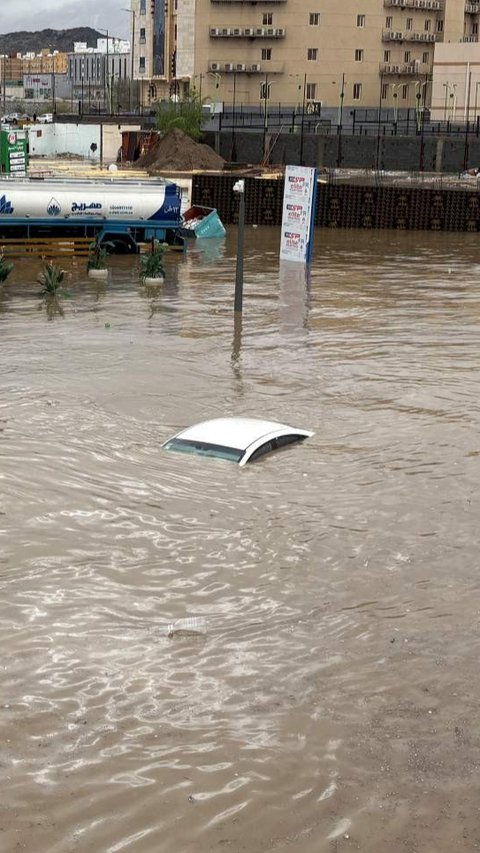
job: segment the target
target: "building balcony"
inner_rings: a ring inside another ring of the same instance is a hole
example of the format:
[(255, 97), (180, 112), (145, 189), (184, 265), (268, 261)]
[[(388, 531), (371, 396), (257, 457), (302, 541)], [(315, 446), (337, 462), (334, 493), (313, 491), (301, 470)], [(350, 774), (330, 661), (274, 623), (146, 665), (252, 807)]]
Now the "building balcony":
[(210, 27), (209, 32), (211, 38), (234, 38), (236, 39), (241, 38), (256, 39), (254, 38), (269, 39), (280, 39), (285, 37), (286, 32), (285, 28), (263, 27), (238, 27), (220, 28)]
[(224, 60), (209, 61), (209, 71), (220, 74), (260, 74), (264, 76), (282, 73), (284, 69), (284, 63), (280, 61), (268, 61), (253, 63), (228, 62)]
[(427, 32), (415, 32), (412, 30), (403, 31), (385, 30), (382, 33), (382, 41), (387, 42), (418, 42), (423, 44), (427, 43), (434, 44), (437, 38), (436, 34)]
[(477, 3), (473, 3), (467, 2), (465, 5), (465, 12), (469, 14), (478, 14), (480, 10), (480, 5)]
[(427, 63), (412, 62), (410, 63), (400, 63), (396, 64), (392, 63), (380, 63), (379, 69), (382, 76), (395, 76), (420, 77), (431, 76), (431, 68)]
[(477, 43), (479, 39), (479, 35), (467, 35), (462, 38), (461, 41), (465, 43)]
[(423, 10), (436, 11), (443, 9), (443, 4), (442, 0), (384, 0), (384, 7), (394, 7)]

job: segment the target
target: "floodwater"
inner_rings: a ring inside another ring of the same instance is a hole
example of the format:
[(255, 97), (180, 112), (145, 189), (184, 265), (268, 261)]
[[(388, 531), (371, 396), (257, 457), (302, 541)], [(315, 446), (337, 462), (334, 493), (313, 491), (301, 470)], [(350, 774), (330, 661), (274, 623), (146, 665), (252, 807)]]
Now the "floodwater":
[[(69, 298), (61, 298), (62, 314), (39, 300), (35, 262), (20, 262), (0, 293), (0, 510), (1, 764), (0, 850), (42, 853), (187, 853), (261, 851), (432, 853), (477, 850), (480, 846), (479, 626), (480, 596), (478, 513), (480, 490), (480, 270), (477, 234), (318, 232), (310, 277), (296, 265), (278, 268), (278, 230), (247, 228), (243, 329), (233, 325), (234, 229), (225, 244), (205, 241), (184, 256), (168, 256), (166, 283), (157, 290), (140, 288), (135, 258), (113, 258), (107, 286), (88, 281), (81, 264), (67, 264)], [(264, 416), (315, 430), (314, 438), (247, 466), (161, 451), (160, 443), (184, 425), (223, 414)], [(204, 619), (204, 632), (168, 634), (168, 624), (187, 617)]]

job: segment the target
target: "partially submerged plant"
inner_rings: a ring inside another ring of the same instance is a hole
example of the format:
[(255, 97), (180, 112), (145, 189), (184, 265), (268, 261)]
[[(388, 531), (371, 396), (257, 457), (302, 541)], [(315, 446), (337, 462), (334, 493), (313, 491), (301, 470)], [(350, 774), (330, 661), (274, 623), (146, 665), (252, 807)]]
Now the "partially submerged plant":
[(13, 269), (15, 265), (6, 261), (2, 252), (0, 255), (0, 283), (4, 282)]
[(107, 259), (111, 249), (114, 244), (110, 242), (100, 243), (97, 241), (89, 245), (89, 252), (87, 260), (87, 271), (93, 269), (98, 270), (107, 268)]
[(156, 243), (150, 252), (140, 257), (140, 277), (143, 282), (148, 278), (161, 280), (164, 278), (165, 272), (163, 261), (164, 253), (164, 247), (160, 244)]
[(39, 280), (42, 286), (41, 295), (44, 296), (56, 296), (64, 277), (65, 273), (64, 271), (50, 261), (46, 261), (44, 264), (43, 269), (39, 276)]

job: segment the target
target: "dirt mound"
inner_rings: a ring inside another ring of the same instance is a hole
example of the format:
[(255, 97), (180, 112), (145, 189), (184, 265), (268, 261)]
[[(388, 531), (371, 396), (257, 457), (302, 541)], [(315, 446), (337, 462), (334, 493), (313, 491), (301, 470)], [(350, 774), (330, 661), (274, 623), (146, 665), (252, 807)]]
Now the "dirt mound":
[(158, 135), (158, 139), (136, 162), (134, 166), (144, 168), (152, 175), (165, 170), (180, 171), (203, 170), (222, 170), (225, 161), (207, 145), (196, 142), (179, 129), (173, 129), (162, 136)]

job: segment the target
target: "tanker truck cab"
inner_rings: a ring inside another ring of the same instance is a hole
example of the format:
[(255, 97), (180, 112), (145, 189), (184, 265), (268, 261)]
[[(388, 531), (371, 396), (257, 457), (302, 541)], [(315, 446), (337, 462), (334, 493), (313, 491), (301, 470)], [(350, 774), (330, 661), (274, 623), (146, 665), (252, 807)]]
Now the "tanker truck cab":
[(1, 240), (16, 239), (83, 237), (112, 245), (115, 252), (130, 253), (139, 251), (139, 244), (154, 240), (178, 246), (181, 241), (178, 231), (181, 223), (181, 189), (175, 184), (163, 180), (127, 182), (121, 180), (29, 179), (0, 179), (0, 236)]

